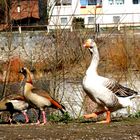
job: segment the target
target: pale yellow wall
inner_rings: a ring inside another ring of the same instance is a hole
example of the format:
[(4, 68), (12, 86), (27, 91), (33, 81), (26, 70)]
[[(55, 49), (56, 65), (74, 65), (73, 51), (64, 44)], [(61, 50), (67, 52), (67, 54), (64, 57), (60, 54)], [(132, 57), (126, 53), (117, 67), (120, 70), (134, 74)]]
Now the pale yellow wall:
[(102, 8), (98, 8), (95, 6), (86, 6), (86, 8), (80, 8), (80, 14), (95, 14), (95, 10), (96, 12), (96, 14), (102, 13)]

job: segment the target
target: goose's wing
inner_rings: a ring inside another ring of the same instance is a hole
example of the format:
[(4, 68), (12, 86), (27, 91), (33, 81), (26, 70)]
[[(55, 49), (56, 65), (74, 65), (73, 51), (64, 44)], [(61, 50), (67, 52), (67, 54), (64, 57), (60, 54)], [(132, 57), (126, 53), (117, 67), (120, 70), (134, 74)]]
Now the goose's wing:
[(109, 79), (108, 80), (107, 78), (103, 84), (104, 86), (117, 96), (120, 97), (126, 97), (131, 96), (135, 94), (139, 94), (137, 92), (129, 88), (125, 87), (121, 85), (117, 82), (113, 80)]

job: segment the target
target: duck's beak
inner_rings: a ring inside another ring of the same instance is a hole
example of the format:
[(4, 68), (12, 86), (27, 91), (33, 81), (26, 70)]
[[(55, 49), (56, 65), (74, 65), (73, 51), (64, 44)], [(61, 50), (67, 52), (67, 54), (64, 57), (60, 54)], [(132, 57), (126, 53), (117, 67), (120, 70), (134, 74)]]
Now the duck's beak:
[(17, 72), (20, 73), (22, 74), (23, 72), (23, 68), (22, 68)]
[(18, 73), (22, 73), (21, 69), (20, 71), (19, 69)]

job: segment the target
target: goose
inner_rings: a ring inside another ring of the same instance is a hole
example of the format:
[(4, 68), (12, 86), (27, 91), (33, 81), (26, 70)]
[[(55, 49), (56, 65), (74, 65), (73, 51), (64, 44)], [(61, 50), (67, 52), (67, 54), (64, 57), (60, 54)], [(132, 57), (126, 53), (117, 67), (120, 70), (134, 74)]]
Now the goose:
[(29, 105), (26, 101), (24, 97), (25, 96), (19, 95), (10, 95), (10, 96), (3, 98), (0, 102), (0, 111), (8, 111), (10, 112), (10, 116), (9, 120), (10, 124), (12, 123), (13, 119), (13, 114), (19, 112), (17, 113), (22, 113), (25, 119), (25, 123), (28, 123), (29, 121), (29, 120), (28, 116), (26, 112), (29, 107)]
[(63, 114), (65, 111), (65, 107), (51, 97), (48, 92), (44, 91), (46, 90), (39, 89), (33, 86), (33, 84), (31, 76), (31, 72), (25, 67), (23, 68), (18, 72), (24, 75), (25, 84), (24, 89), (24, 93), (23, 93), (25, 98), (26, 98), (30, 105), (34, 107), (35, 108), (39, 109), (38, 118), (37, 123), (35, 124), (40, 124), (40, 118), (42, 113), (43, 119), (43, 123), (41, 124), (45, 124), (47, 123), (46, 119), (45, 108), (47, 107), (51, 107), (57, 109), (59, 109)]
[(116, 81), (112, 79), (98, 75), (97, 69), (99, 61), (99, 55), (98, 48), (95, 41), (92, 39), (87, 39), (84, 44), (83, 46), (86, 48), (88, 48), (92, 56), (92, 59), (90, 64), (83, 79), (83, 84), (82, 82), (83, 88), (83, 89), (93, 102), (97, 103), (97, 104), (101, 109), (101, 111), (90, 113), (92, 114), (86, 114), (85, 113), (84, 118), (88, 119), (89, 118), (97, 118), (97, 116), (101, 114), (106, 113), (106, 120), (100, 121), (96, 123), (110, 123), (111, 121), (111, 112), (116, 111), (119, 109), (127, 107), (132, 105), (131, 99), (136, 97), (138, 93), (138, 92), (135, 91), (129, 88), (123, 86)]

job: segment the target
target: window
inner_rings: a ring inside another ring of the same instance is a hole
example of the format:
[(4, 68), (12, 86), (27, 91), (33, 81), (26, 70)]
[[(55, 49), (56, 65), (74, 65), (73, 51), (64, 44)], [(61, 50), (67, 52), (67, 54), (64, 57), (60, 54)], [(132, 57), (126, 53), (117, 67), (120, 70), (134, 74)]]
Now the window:
[(102, 5), (102, 0), (97, 0), (97, 5)]
[(65, 5), (71, 5), (72, 4), (72, 0), (56, 0), (56, 6)]
[(88, 5), (97, 5), (97, 0), (88, 0)]
[(80, 0), (80, 2), (81, 6), (92, 5), (102, 5), (102, 0)]
[(120, 16), (113, 16), (113, 20), (115, 24), (116, 23), (120, 22)]
[(140, 0), (133, 0), (133, 4), (140, 4)]
[(88, 24), (94, 24), (95, 19), (94, 21), (95, 18), (93, 17), (88, 17)]
[(117, 5), (120, 5), (124, 4), (124, 0), (117, 0), (115, 1)]
[(66, 25), (68, 21), (68, 19), (66, 18), (61, 18), (61, 25)]
[(59, 6), (61, 5), (61, 0), (56, 0), (56, 4), (54, 5)]
[(109, 4), (112, 5), (114, 4), (114, 0), (108, 0)]
[(71, 5), (72, 1), (73, 0), (62, 0), (62, 5)]
[(80, 0), (81, 7), (82, 6), (86, 6), (87, 5), (87, 1), (85, 0)]
[(124, 4), (124, 0), (108, 0), (109, 5), (115, 5), (113, 4), (120, 5)]

